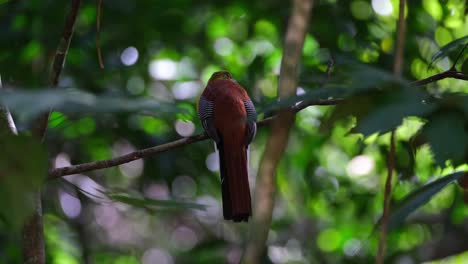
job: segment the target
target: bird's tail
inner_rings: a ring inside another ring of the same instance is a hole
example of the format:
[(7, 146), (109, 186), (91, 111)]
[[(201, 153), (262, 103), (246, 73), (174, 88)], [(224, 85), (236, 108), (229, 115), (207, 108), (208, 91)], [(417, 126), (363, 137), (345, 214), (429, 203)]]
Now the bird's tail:
[(247, 150), (245, 145), (228, 145), (222, 143), (218, 145), (222, 189), (223, 211), (224, 219), (228, 220), (232, 220), (236, 222), (247, 221), (251, 214), (251, 199), (248, 178)]

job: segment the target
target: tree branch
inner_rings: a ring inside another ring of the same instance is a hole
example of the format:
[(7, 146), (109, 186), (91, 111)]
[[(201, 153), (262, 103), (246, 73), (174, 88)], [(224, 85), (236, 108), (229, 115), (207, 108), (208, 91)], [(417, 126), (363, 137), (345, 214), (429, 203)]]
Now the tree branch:
[[(16, 135), (17, 133), (17, 129), (15, 123), (9, 110), (6, 106), (0, 106), (0, 133), (2, 133), (2, 131), (7, 131), (5, 132), (9, 134), (11, 133)], [(2, 87), (1, 75), (0, 77), (0, 90), (1, 90), (3, 86)]]
[[(294, 109), (283, 109), (273, 121), (272, 126), (271, 133), (267, 141), (265, 149), (261, 159), (255, 189), (253, 209), (253, 215), (250, 225), (249, 236), (243, 261), (245, 263), (259, 263), (264, 250), (272, 219), (272, 213), (274, 206), (276, 188), (275, 183), (276, 170), (281, 159), (288, 142), (290, 129), (294, 122), (295, 113)], [(294, 0), (292, 12), (286, 32), (283, 57), (282, 58), (278, 89), (278, 98), (284, 98), (292, 96), (296, 93), (297, 85), (297, 68), (299, 64), (302, 53), (303, 45), (309, 22), (310, 15), (313, 4), (313, 0)]]
[(139, 150), (128, 154), (111, 159), (92, 162), (71, 166), (53, 169), (49, 170), (49, 178), (55, 178), (67, 175), (75, 174), (100, 169), (116, 166), (133, 161), (138, 159), (147, 157), (183, 146), (203, 140), (208, 139), (207, 135), (203, 134), (200, 134), (193, 136), (176, 140), (171, 142), (148, 148)]
[[(386, 244), (390, 211), (390, 202), (392, 194), (392, 181), (393, 171), (395, 167), (395, 130), (393, 129), (390, 136), (390, 149), (388, 154), (387, 171), (384, 194), (382, 223), (378, 246), (378, 250), (376, 256), (376, 264), (383, 264), (385, 258)], [(402, 75), (404, 56), (404, 50), (406, 26), (406, 23), (404, 15), (405, 9), (405, 0), (399, 0), (399, 13), (397, 29), (397, 43), (394, 61), (393, 70), (394, 75), (398, 77)]]
[(468, 75), (465, 74), (452, 68), (444, 72), (437, 74), (434, 75), (424, 79), (411, 82), (410, 84), (414, 86), (420, 86), (435, 82), (443, 79), (450, 78), (464, 80), (468, 81)]
[[(199, 134), (197, 135), (180, 139), (170, 142), (137, 151), (121, 156), (106, 160), (97, 161), (69, 166), (67, 167), (57, 168), (49, 170), (49, 179), (58, 178), (64, 176), (117, 166), (123, 164), (133, 161), (137, 159), (149, 157), (154, 155), (197, 142), (209, 139), (205, 134)], [(444, 72), (419, 80), (411, 82), (410, 85), (415, 86), (420, 86), (439, 81), (440, 80), (448, 78), (452, 78), (464, 80), (468, 80), (468, 76), (461, 72), (451, 69)], [(337, 98), (335, 99), (324, 99), (312, 101), (305, 101), (289, 109), (296, 113), (310, 106), (323, 105), (336, 105), (345, 100), (342, 98)], [(274, 116), (265, 118), (265, 119), (257, 122), (257, 127), (269, 126), (277, 116)], [(327, 79), (329, 79), (333, 61), (330, 61), (326, 71)]]
[[(148, 157), (194, 143), (208, 139), (207, 135), (203, 133), (194, 136), (183, 138), (170, 142), (129, 153), (125, 155), (106, 160), (102, 160), (65, 167), (57, 168), (49, 170), (49, 179), (57, 178), (68, 175), (112, 167), (127, 163), (139, 159)], [(297, 108), (289, 108), (295, 113), (300, 111), (309, 106), (316, 105), (335, 105), (341, 102), (343, 99), (331, 99), (327, 100), (319, 100), (310, 102), (307, 104), (302, 104)], [(268, 117), (263, 120), (257, 122), (257, 127), (264, 127), (269, 125), (278, 117), (273, 115), (272, 117)]]
[(405, 37), (406, 29), (406, 23), (404, 15), (406, 1), (404, 0), (400, 0), (399, 3), (399, 15), (397, 23), (397, 42), (395, 55), (394, 60), (393, 71), (396, 77), (397, 76), (401, 76), (403, 68), (404, 54)]
[[(137, 159), (149, 157), (154, 155), (187, 145), (200, 141), (208, 139), (207, 135), (199, 134), (194, 136), (180, 139), (145, 149), (140, 150), (121, 156), (111, 159), (91, 162), (53, 169), (49, 170), (49, 179), (57, 178), (68, 175), (112, 167), (127, 163)], [(425, 85), (446, 78), (453, 78), (465, 80), (468, 80), (468, 76), (467, 76), (460, 72), (451, 70), (434, 75), (424, 79), (412, 82), (411, 85), (416, 86)], [(295, 107), (291, 107), (292, 111), (296, 113), (310, 106), (325, 105), (335, 105), (340, 103), (345, 100), (342, 98), (338, 98), (334, 99), (324, 99), (307, 102), (305, 101)], [(257, 127), (269, 126), (277, 116), (273, 116), (257, 122)]]
[[(49, 179), (57, 178), (68, 175), (112, 167), (127, 163), (137, 159), (149, 157), (154, 155), (187, 145), (200, 141), (208, 139), (207, 135), (199, 134), (194, 136), (177, 140), (152, 147), (140, 150), (121, 156), (111, 159), (91, 162), (53, 169), (49, 170)], [(446, 78), (453, 78), (465, 80), (468, 80), (468, 76), (467, 76), (460, 72), (451, 70), (434, 75), (424, 79), (415, 81), (410, 83), (411, 85), (416, 86), (425, 85)], [(295, 113), (296, 113), (310, 106), (323, 105), (335, 105), (340, 103), (345, 100), (342, 98), (338, 98), (334, 99), (324, 99), (312, 101), (305, 101), (298, 105), (290, 108)], [(257, 127), (269, 126), (277, 116), (273, 116), (257, 122)]]
[(383, 206), (384, 207), (383, 211), (381, 229), (380, 235), (379, 239), (378, 250), (376, 257), (376, 264), (383, 264), (384, 262), (386, 247), (386, 241), (388, 230), (388, 225), (390, 213), (390, 203), (392, 191), (392, 179), (393, 171), (395, 167), (395, 130), (392, 129), (390, 139), (390, 150), (388, 154), (387, 165), (387, 175), (385, 183), (384, 197)]
[[(44, 237), (42, 215), (42, 210), (41, 191), (39, 190), (34, 193), (34, 201), (35, 211), (29, 220), (24, 224), (22, 232), (22, 254), (24, 263), (39, 264), (44, 264), (45, 260)], [(51, 87), (57, 87), (60, 75), (62, 71), (73, 33), (76, 19), (79, 9), (81, 1), (79, 0), (71, 0), (71, 9), (67, 16), (63, 32), (56, 51), (52, 67), (51, 80)], [(47, 129), (49, 119), (50, 111), (41, 114), (35, 123), (32, 134), (40, 140), (43, 140)]]
[(96, 35), (96, 43), (97, 53), (99, 65), (101, 69), (104, 69), (104, 65), (102, 57), (100, 40), (101, 24), (101, 20), (102, 4), (102, 0), (98, 0), (97, 7)]
[[(79, 9), (81, 1), (79, 0), (72, 0), (72, 4), (71, 9), (66, 19), (64, 29), (56, 51), (52, 67), (52, 72), (50, 78), (51, 86), (54, 88), (58, 86), (59, 78), (64, 66), (65, 61), (71, 41), (74, 30), (75, 21), (78, 14)], [(49, 119), (50, 111), (40, 115), (36, 122), (35, 126), (33, 130), (33, 135), (43, 139), (47, 128)]]

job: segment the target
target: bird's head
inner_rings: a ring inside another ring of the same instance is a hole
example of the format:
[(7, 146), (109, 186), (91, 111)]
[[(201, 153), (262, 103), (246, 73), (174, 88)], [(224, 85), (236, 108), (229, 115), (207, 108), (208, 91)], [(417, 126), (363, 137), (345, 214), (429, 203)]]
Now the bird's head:
[(225, 70), (222, 71), (214, 72), (210, 78), (208, 82), (212, 82), (216, 80), (232, 80), (233, 78), (233, 77), (230, 72), (229, 72)]

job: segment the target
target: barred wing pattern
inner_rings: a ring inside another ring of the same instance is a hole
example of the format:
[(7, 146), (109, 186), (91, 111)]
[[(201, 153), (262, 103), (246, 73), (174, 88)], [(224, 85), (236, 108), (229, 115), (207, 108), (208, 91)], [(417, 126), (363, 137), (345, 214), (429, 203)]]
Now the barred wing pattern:
[[(198, 115), (201, 121), (202, 125), (209, 137), (213, 139), (216, 143), (220, 143), (220, 138), (216, 129), (213, 122), (214, 103), (210, 101), (203, 96), (201, 96), (199, 101), (198, 110)], [(245, 100), (244, 105), (246, 110), (247, 116), (246, 145), (249, 145), (255, 137), (257, 128), (256, 126), (257, 114), (254, 105), (250, 99), (246, 101)]]
[(220, 143), (220, 138), (216, 129), (214, 125), (213, 116), (214, 107), (214, 103), (208, 100), (203, 96), (201, 96), (199, 101), (198, 110), (198, 114), (201, 121), (204, 129), (210, 138), (212, 138), (217, 144)]
[(245, 100), (244, 104), (247, 114), (247, 129), (246, 134), (247, 132), (246, 141), (246, 145), (250, 144), (254, 138), (256, 134), (257, 127), (256, 125), (257, 115), (255, 107), (250, 99), (246, 101)]

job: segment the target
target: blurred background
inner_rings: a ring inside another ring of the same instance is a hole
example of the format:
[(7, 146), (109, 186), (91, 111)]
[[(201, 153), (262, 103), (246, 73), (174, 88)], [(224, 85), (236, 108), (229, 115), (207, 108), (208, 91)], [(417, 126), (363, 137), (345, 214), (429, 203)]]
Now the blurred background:
[[(48, 156), (56, 167), (106, 159), (203, 132), (196, 114), (196, 101), (211, 74), (225, 68), (245, 87), (257, 108), (260, 119), (271, 114), (274, 109), (284, 33), (291, 6), (290, 1), (274, 0), (255, 1), (114, 0), (102, 2), (100, 42), (105, 69), (100, 69), (96, 49), (96, 1), (82, 1), (74, 34), (58, 90), (78, 89), (102, 98), (124, 98), (111, 107), (107, 105), (78, 106), (69, 105), (52, 112), (46, 140)], [(248, 224), (227, 222), (222, 219), (219, 166), (212, 142), (203, 141), (119, 166), (49, 181), (43, 188), (43, 205), (47, 263), (130, 263), (239, 263), (248, 235)], [(348, 133), (357, 121), (352, 118), (334, 118), (333, 123), (327, 121), (333, 114), (334, 106), (312, 106), (298, 113), (288, 146), (277, 172), (277, 196), (263, 263), (374, 263), (378, 234), (372, 231), (381, 214), (389, 134)], [(307, 94), (324, 84), (328, 60), (342, 56), (382, 71), (392, 71), (398, 1), (394, 0), (315, 0), (303, 51), (297, 95)], [(4, 88), (8, 90), (38, 90), (49, 87), (51, 65), (71, 1), (32, 0), (26, 1), (2, 0), (0, 4), (0, 72)], [(450, 184), (389, 234), (387, 254), (389, 263), (468, 263), (468, 209), (463, 202), (463, 191), (455, 184)], [(430, 67), (431, 57), (443, 46), (468, 34), (467, 2), (460, 0), (408, 1), (404, 70), (403, 77), (408, 80), (422, 79), (450, 68), (459, 49), (440, 59)], [(426, 183), (466, 165), (466, 159), (439, 162), (428, 144), (420, 144), (416, 150), (411, 143), (426, 119), (408, 117), (397, 130), (397, 159), (393, 198), (394, 202)], [(21, 257), (17, 238), (5, 224), (0, 224), (0, 263), (17, 263)], [(253, 191), (256, 173), (269, 131), (262, 127), (252, 145), (250, 156), (250, 183)], [(435, 94), (447, 92), (467, 95), (468, 85), (463, 80), (446, 79), (426, 87)], [(143, 99), (158, 102), (160, 106), (138, 112), (139, 103), (129, 112), (126, 103)], [(12, 109), (19, 131), (26, 133), (31, 125), (27, 115)], [(339, 73), (346, 70), (338, 61), (331, 72), (331, 83), (343, 83)], [(462, 132), (451, 136), (463, 147), (468, 137), (462, 125)], [(468, 68), (466, 52), (460, 60), (459, 69), (466, 72)], [(45, 96), (36, 104), (47, 104), (53, 93)], [(435, 136), (451, 137), (450, 129)]]

